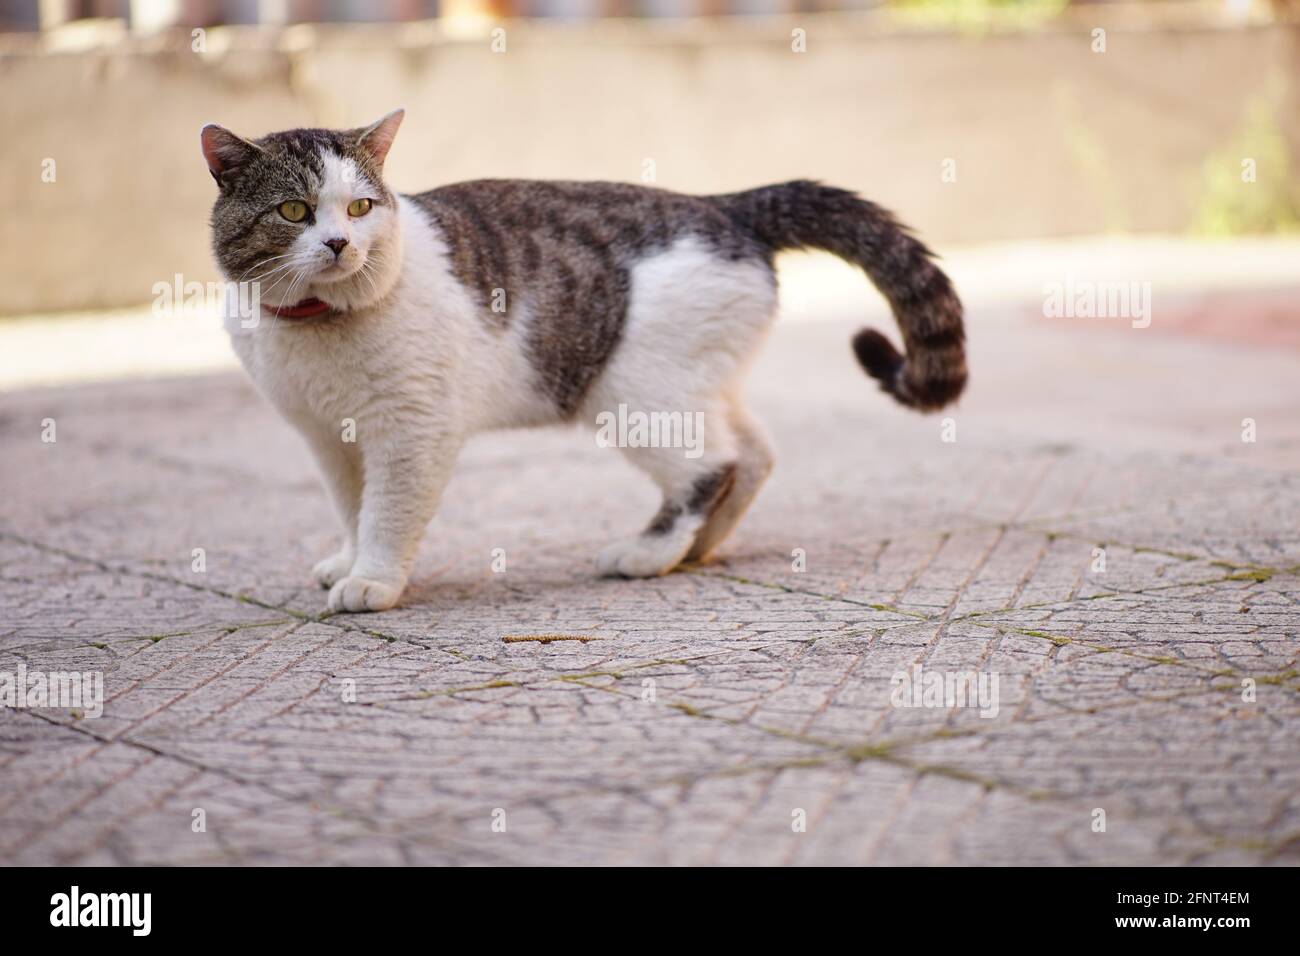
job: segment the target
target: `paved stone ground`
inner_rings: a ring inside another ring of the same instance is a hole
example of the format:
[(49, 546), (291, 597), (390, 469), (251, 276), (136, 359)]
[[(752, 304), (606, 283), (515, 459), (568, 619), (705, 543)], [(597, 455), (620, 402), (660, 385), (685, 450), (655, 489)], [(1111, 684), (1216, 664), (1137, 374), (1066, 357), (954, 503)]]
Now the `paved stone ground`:
[[(1010, 309), (972, 314), (973, 387), (953, 417), (957, 441), (941, 441), (942, 422), (896, 409), (852, 365), (847, 320), (780, 326), (755, 374), (752, 392), (781, 449), (776, 475), (718, 563), (644, 583), (594, 580), (590, 560), (603, 541), (641, 526), (655, 507), (654, 494), (615, 454), (568, 430), (484, 437), (469, 450), (425, 543), (406, 606), (379, 616), (328, 616), (307, 571), (333, 544), (331, 517), (302, 446), (235, 375), (28, 392), (6, 396), (0, 421), (0, 669), (103, 670), (107, 701), (98, 720), (59, 710), (0, 710), (0, 861), (8, 863), (335, 863), (992, 864), (1295, 863), (1300, 860), (1300, 432), (1296, 352), (1089, 321), (1048, 323)], [(890, 677), (919, 663), (926, 671), (998, 674), (1000, 710), (892, 706)], [(40, 443), (40, 420), (57, 419), (57, 443)], [(206, 549), (206, 573), (191, 571), (191, 549)], [(1256, 420), (1257, 442), (1241, 441), (1241, 419)], [(507, 571), (491, 572), (491, 549), (505, 549)]]

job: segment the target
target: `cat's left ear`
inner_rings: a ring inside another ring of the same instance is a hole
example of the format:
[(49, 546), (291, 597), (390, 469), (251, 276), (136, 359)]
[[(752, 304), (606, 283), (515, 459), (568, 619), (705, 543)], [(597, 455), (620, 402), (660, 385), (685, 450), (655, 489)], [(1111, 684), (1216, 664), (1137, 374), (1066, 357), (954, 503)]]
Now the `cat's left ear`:
[(404, 109), (398, 109), (391, 112), (370, 126), (358, 130), (354, 133), (356, 145), (368, 152), (377, 166), (381, 169), (404, 116)]

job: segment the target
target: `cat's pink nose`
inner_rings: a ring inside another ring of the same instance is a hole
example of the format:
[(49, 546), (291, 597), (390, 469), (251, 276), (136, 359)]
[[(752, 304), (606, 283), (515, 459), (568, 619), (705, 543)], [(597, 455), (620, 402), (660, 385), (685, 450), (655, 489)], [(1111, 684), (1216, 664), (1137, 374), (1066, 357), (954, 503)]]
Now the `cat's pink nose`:
[(334, 252), (336, 258), (340, 255), (342, 251), (348, 244), (348, 240), (344, 238), (332, 238), (334, 239), (325, 240), (324, 244)]

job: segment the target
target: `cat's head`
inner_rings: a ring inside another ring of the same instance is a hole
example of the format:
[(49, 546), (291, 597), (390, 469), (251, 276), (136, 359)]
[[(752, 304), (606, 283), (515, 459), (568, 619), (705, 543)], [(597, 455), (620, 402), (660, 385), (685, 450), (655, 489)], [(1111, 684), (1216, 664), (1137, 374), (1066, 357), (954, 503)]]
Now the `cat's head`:
[(344, 311), (374, 303), (392, 287), (399, 267), (400, 245), (396, 198), (383, 182), (383, 164), (404, 114), (398, 109), (370, 126), (352, 130), (296, 129), (249, 141), (217, 125), (206, 125), (201, 132), (202, 153), (220, 190), (211, 215), (214, 252), (224, 274), (231, 282), (255, 282), (263, 307), (289, 314), (301, 303), (327, 303), (332, 309)]

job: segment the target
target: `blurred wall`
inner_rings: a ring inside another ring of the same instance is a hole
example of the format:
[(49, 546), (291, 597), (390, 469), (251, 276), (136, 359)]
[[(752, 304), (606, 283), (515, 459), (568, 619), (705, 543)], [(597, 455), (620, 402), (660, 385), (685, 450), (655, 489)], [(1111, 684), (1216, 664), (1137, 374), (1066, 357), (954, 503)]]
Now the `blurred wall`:
[[(213, 278), (206, 221), (215, 189), (198, 152), (198, 128), (213, 120), (249, 136), (298, 125), (357, 126), (401, 105), (409, 111), (387, 167), (392, 184), (409, 192), (465, 178), (500, 176), (642, 180), (650, 172), (659, 185), (689, 191), (727, 191), (789, 178), (813, 177), (853, 188), (896, 210), (933, 244), (1116, 231), (1180, 231), (1192, 224), (1202, 200), (1207, 157), (1232, 149), (1259, 103), (1296, 143), (1297, 27), (1109, 26), (1106, 53), (1094, 53), (1086, 17), (1036, 31), (970, 34), (884, 31), (872, 18), (804, 14), (795, 19), (661, 23), (506, 24), (505, 52), (493, 52), (489, 33), (451, 36), (434, 24), (208, 30), (197, 53), (188, 35), (121, 42), (111, 48), (45, 54), (10, 37), (0, 56), (1, 183), (6, 207), (0, 222), (0, 314), (146, 303), (159, 280)], [(1285, 156), (1260, 163), (1259, 180), (1286, 175)], [(806, 30), (806, 53), (791, 51), (791, 30)]]

